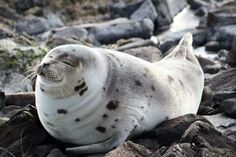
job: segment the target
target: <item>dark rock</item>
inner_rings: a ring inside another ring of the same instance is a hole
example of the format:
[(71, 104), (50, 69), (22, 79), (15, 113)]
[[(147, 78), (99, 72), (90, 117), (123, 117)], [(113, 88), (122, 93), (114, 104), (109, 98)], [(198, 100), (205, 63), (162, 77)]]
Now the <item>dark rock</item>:
[(10, 118), (20, 111), (22, 111), (23, 108), (19, 106), (13, 105), (9, 105), (11, 106), (7, 106), (2, 109), (1, 114), (2, 112), (2, 117), (5, 117)]
[(230, 98), (232, 99), (227, 99), (222, 102), (221, 101), (220, 107), (219, 107), (221, 111), (222, 111), (226, 114), (231, 117), (236, 118), (236, 98)]
[(0, 6), (0, 16), (10, 19), (15, 20), (20, 19), (21, 16), (14, 11), (14, 10), (9, 8), (5, 6)]
[(158, 15), (156, 9), (153, 5), (153, 4), (151, 0), (145, 0), (147, 1), (143, 1), (142, 5), (129, 17), (133, 20), (145, 20), (143, 19), (148, 18), (150, 19), (154, 22), (157, 19)]
[(232, 156), (230, 157), (236, 156), (236, 143), (219, 132), (211, 125), (209, 123), (199, 122), (201, 121), (196, 121), (188, 128), (182, 137), (181, 140), (182, 143), (191, 143), (195, 145), (198, 151), (197, 150), (196, 156), (213, 156), (211, 157), (220, 156)]
[[(32, 157), (46, 157), (51, 151), (56, 150), (55, 147), (55, 145), (52, 145), (49, 144), (45, 145), (41, 145), (34, 148), (33, 147), (32, 153)], [(57, 156), (60, 157), (62, 156)]]
[(153, 46), (147, 46), (145, 47), (133, 48), (125, 50), (123, 52), (137, 57), (150, 62), (156, 62), (162, 59), (162, 55), (161, 51), (157, 48)]
[(2, 108), (5, 107), (6, 103), (5, 100), (6, 96), (5, 98), (5, 93), (2, 91), (1, 90), (0, 88), (0, 112)]
[(139, 138), (135, 140), (135, 143), (139, 144), (154, 152), (158, 149), (160, 148), (160, 146), (158, 140), (156, 140), (145, 138)]
[(185, 0), (178, 0), (180, 1), (170, 0), (163, 1), (161, 0), (152, 0), (153, 3), (156, 8), (158, 14), (157, 23), (156, 22), (157, 28), (158, 30), (162, 30), (167, 28), (173, 21), (173, 19), (187, 4)]
[(233, 91), (231, 92), (235, 91), (236, 87), (236, 69), (234, 68), (230, 69), (229, 69), (221, 72), (211, 79), (206, 81), (206, 85), (210, 87), (213, 91), (213, 93), (217, 93), (222, 92), (224, 91), (225, 93), (229, 92)]
[(212, 107), (214, 107), (213, 98), (213, 93), (211, 89), (207, 86), (205, 86), (203, 90), (202, 97), (202, 99), (198, 110), (198, 114), (203, 115), (216, 114), (214, 113), (219, 112)]
[[(0, 151), (1, 155), (0, 156), (3, 157), (9, 156), (9, 151), (12, 155), (17, 156), (21, 156), (23, 151), (23, 153), (27, 153), (30, 157), (32, 152), (32, 148), (43, 144), (44, 143), (53, 143), (52, 139), (44, 129), (41, 125), (38, 119), (36, 110), (34, 107), (30, 106), (21, 111), (16, 114), (8, 121), (2, 125), (0, 127), (0, 144), (2, 149)], [(4, 149), (6, 150), (8, 151), (4, 151)]]
[(25, 18), (27, 19), (22, 19), (17, 21), (14, 26), (15, 30), (20, 33), (26, 33), (30, 35), (37, 35), (42, 33), (48, 31), (50, 27), (46, 19), (41, 17), (35, 17), (31, 16), (29, 17)]
[(166, 41), (160, 44), (160, 49), (162, 53), (163, 51), (163, 54), (168, 54), (166, 53), (172, 49), (172, 48), (176, 46), (176, 42), (172, 40), (167, 40), (169, 41)]
[(227, 130), (222, 134), (233, 140), (234, 141), (236, 141), (236, 131), (234, 130), (235, 131)]
[(66, 157), (66, 155), (64, 155), (60, 149), (54, 149), (46, 156), (49, 157)]
[(208, 14), (208, 18), (207, 16), (208, 22), (208, 27), (212, 28), (217, 27), (229, 25), (233, 25), (236, 24), (236, 16), (235, 11), (236, 13), (236, 7), (234, 6), (228, 6), (226, 7), (222, 7), (215, 9), (211, 10)]
[(134, 157), (136, 156), (141, 157), (145, 157), (150, 156), (153, 152), (149, 150), (143, 146), (142, 146), (138, 144), (136, 144), (130, 141), (128, 141), (118, 147), (112, 151), (106, 154), (105, 157)]
[(222, 26), (215, 29), (211, 29), (213, 30), (209, 31), (208, 36), (209, 40), (214, 40), (219, 42), (220, 43), (220, 47), (221, 49), (225, 49), (230, 50), (232, 48), (234, 37), (235, 39), (236, 33), (236, 25), (229, 25), (225, 26)]
[(210, 59), (201, 57), (199, 56), (197, 56), (197, 58), (204, 72), (205, 73), (214, 74), (218, 72), (220, 71), (218, 70), (220, 70), (222, 66), (218, 63), (217, 63), (214, 61)]
[(205, 50), (208, 51), (218, 52), (220, 48), (220, 46), (219, 42), (215, 41), (208, 41), (205, 46)]
[(141, 6), (143, 2), (142, 0), (137, 0), (139, 1), (128, 3), (126, 3), (122, 1), (119, 2), (108, 6), (108, 10), (113, 14), (115, 15), (119, 15), (121, 17), (125, 17), (129, 18), (131, 14)]
[(202, 46), (206, 43), (207, 39), (207, 33), (205, 29), (196, 29), (193, 33), (192, 31), (193, 35), (193, 46), (196, 47)]
[(216, 59), (218, 59), (220, 61), (225, 63), (227, 59), (227, 57), (229, 53), (229, 51), (225, 49), (220, 49), (222, 50), (219, 50), (217, 54), (218, 54)]
[(203, 117), (196, 115), (191, 114), (187, 114), (187, 115), (182, 116), (168, 120), (159, 125), (153, 129), (149, 132), (142, 135), (142, 138), (147, 138), (153, 140), (157, 140), (160, 145), (168, 146), (174, 142), (178, 142), (181, 138), (186, 129), (194, 122), (197, 121), (201, 121), (209, 123), (209, 121)]
[(210, 5), (207, 1), (201, 0), (187, 0), (187, 2), (190, 6), (190, 8), (194, 10), (198, 9), (202, 7), (205, 7)]
[(116, 19), (109, 22), (104, 23), (100, 24), (94, 24), (82, 26), (80, 27), (86, 28), (89, 32), (89, 33), (94, 35), (97, 40), (102, 44), (104, 44), (113, 43), (122, 38), (126, 39), (128, 38), (135, 37), (139, 37), (145, 39), (150, 38), (153, 33), (154, 27), (153, 22), (149, 19), (145, 19), (141, 21), (136, 21), (125, 19)]
[(6, 100), (5, 98), (6, 105), (15, 105), (24, 107), (25, 106), (30, 104), (31, 105), (35, 105), (35, 96), (34, 92), (21, 92), (17, 93), (7, 93), (6, 96)]
[(15, 7), (17, 11), (24, 11), (34, 6), (34, 4), (32, 0), (17, 0), (15, 3)]
[(236, 37), (235, 35), (233, 42), (232, 47), (227, 56), (226, 61), (229, 65), (235, 67), (236, 65)]

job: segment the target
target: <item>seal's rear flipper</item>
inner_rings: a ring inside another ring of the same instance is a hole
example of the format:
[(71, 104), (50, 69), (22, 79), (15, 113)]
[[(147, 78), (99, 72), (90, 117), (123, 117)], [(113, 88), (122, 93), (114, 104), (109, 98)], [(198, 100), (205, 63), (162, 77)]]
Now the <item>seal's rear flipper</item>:
[(165, 58), (184, 58), (196, 64), (197, 63), (198, 65), (198, 62), (193, 52), (192, 41), (193, 43), (193, 38), (191, 33), (188, 33), (184, 35), (181, 39), (179, 43), (173, 51), (168, 54)]

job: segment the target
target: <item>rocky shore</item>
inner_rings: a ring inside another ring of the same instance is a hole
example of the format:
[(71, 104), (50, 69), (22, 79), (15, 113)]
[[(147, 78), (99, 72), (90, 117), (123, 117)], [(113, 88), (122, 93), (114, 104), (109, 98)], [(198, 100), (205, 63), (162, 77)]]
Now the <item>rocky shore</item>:
[[(163, 157), (167, 156), (186, 157), (194, 156), (207, 157), (236, 157), (236, 151), (236, 21), (236, 0), (168, 0), (164, 1), (158, 0), (102, 0), (98, 1), (86, 0), (60, 0), (56, 1), (38, 0), (1, 0), (0, 5), (0, 157), (75, 157), (66, 152), (65, 148), (71, 145), (57, 141), (50, 136), (40, 124), (35, 106), (34, 89), (34, 78), (31, 77), (30, 73), (48, 51), (53, 47), (70, 43), (101, 47), (117, 50), (136, 56), (148, 61), (153, 62), (160, 60), (174, 48), (184, 33), (193, 32), (193, 44), (196, 54), (205, 74), (205, 85), (201, 103), (197, 115), (190, 114), (168, 120), (157, 126), (151, 131), (137, 137), (129, 139), (122, 145), (108, 153), (91, 155), (89, 156), (112, 157)], [(175, 24), (182, 24), (177, 29)], [(182, 15), (182, 22), (178, 19)]]

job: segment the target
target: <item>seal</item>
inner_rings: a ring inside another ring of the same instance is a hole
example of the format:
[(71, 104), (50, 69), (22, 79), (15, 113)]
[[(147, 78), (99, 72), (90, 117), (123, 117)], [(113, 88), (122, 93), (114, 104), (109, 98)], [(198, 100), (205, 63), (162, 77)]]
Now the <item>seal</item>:
[(181, 40), (176, 48), (163, 59), (155, 63), (151, 63), (130, 55), (121, 52), (99, 48), (93, 48), (81, 45), (65, 45), (59, 46), (51, 50), (43, 59), (37, 68), (36, 93), (36, 105), (40, 121), (49, 134), (61, 141), (68, 143), (77, 145), (71, 148), (67, 148), (67, 151), (78, 154), (89, 154), (93, 153), (106, 152), (120, 145), (129, 137), (150, 130), (165, 120), (189, 113), (196, 113), (200, 102), (204, 84), (204, 77), (203, 72), (197, 60), (194, 55), (192, 45), (192, 34), (186, 34)]

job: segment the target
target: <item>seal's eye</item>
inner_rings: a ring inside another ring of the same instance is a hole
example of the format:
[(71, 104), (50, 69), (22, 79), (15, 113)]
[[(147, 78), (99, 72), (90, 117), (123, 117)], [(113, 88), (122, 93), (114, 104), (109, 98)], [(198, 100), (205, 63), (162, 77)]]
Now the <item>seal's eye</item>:
[(74, 65), (67, 61), (61, 61), (65, 64), (73, 67)]

